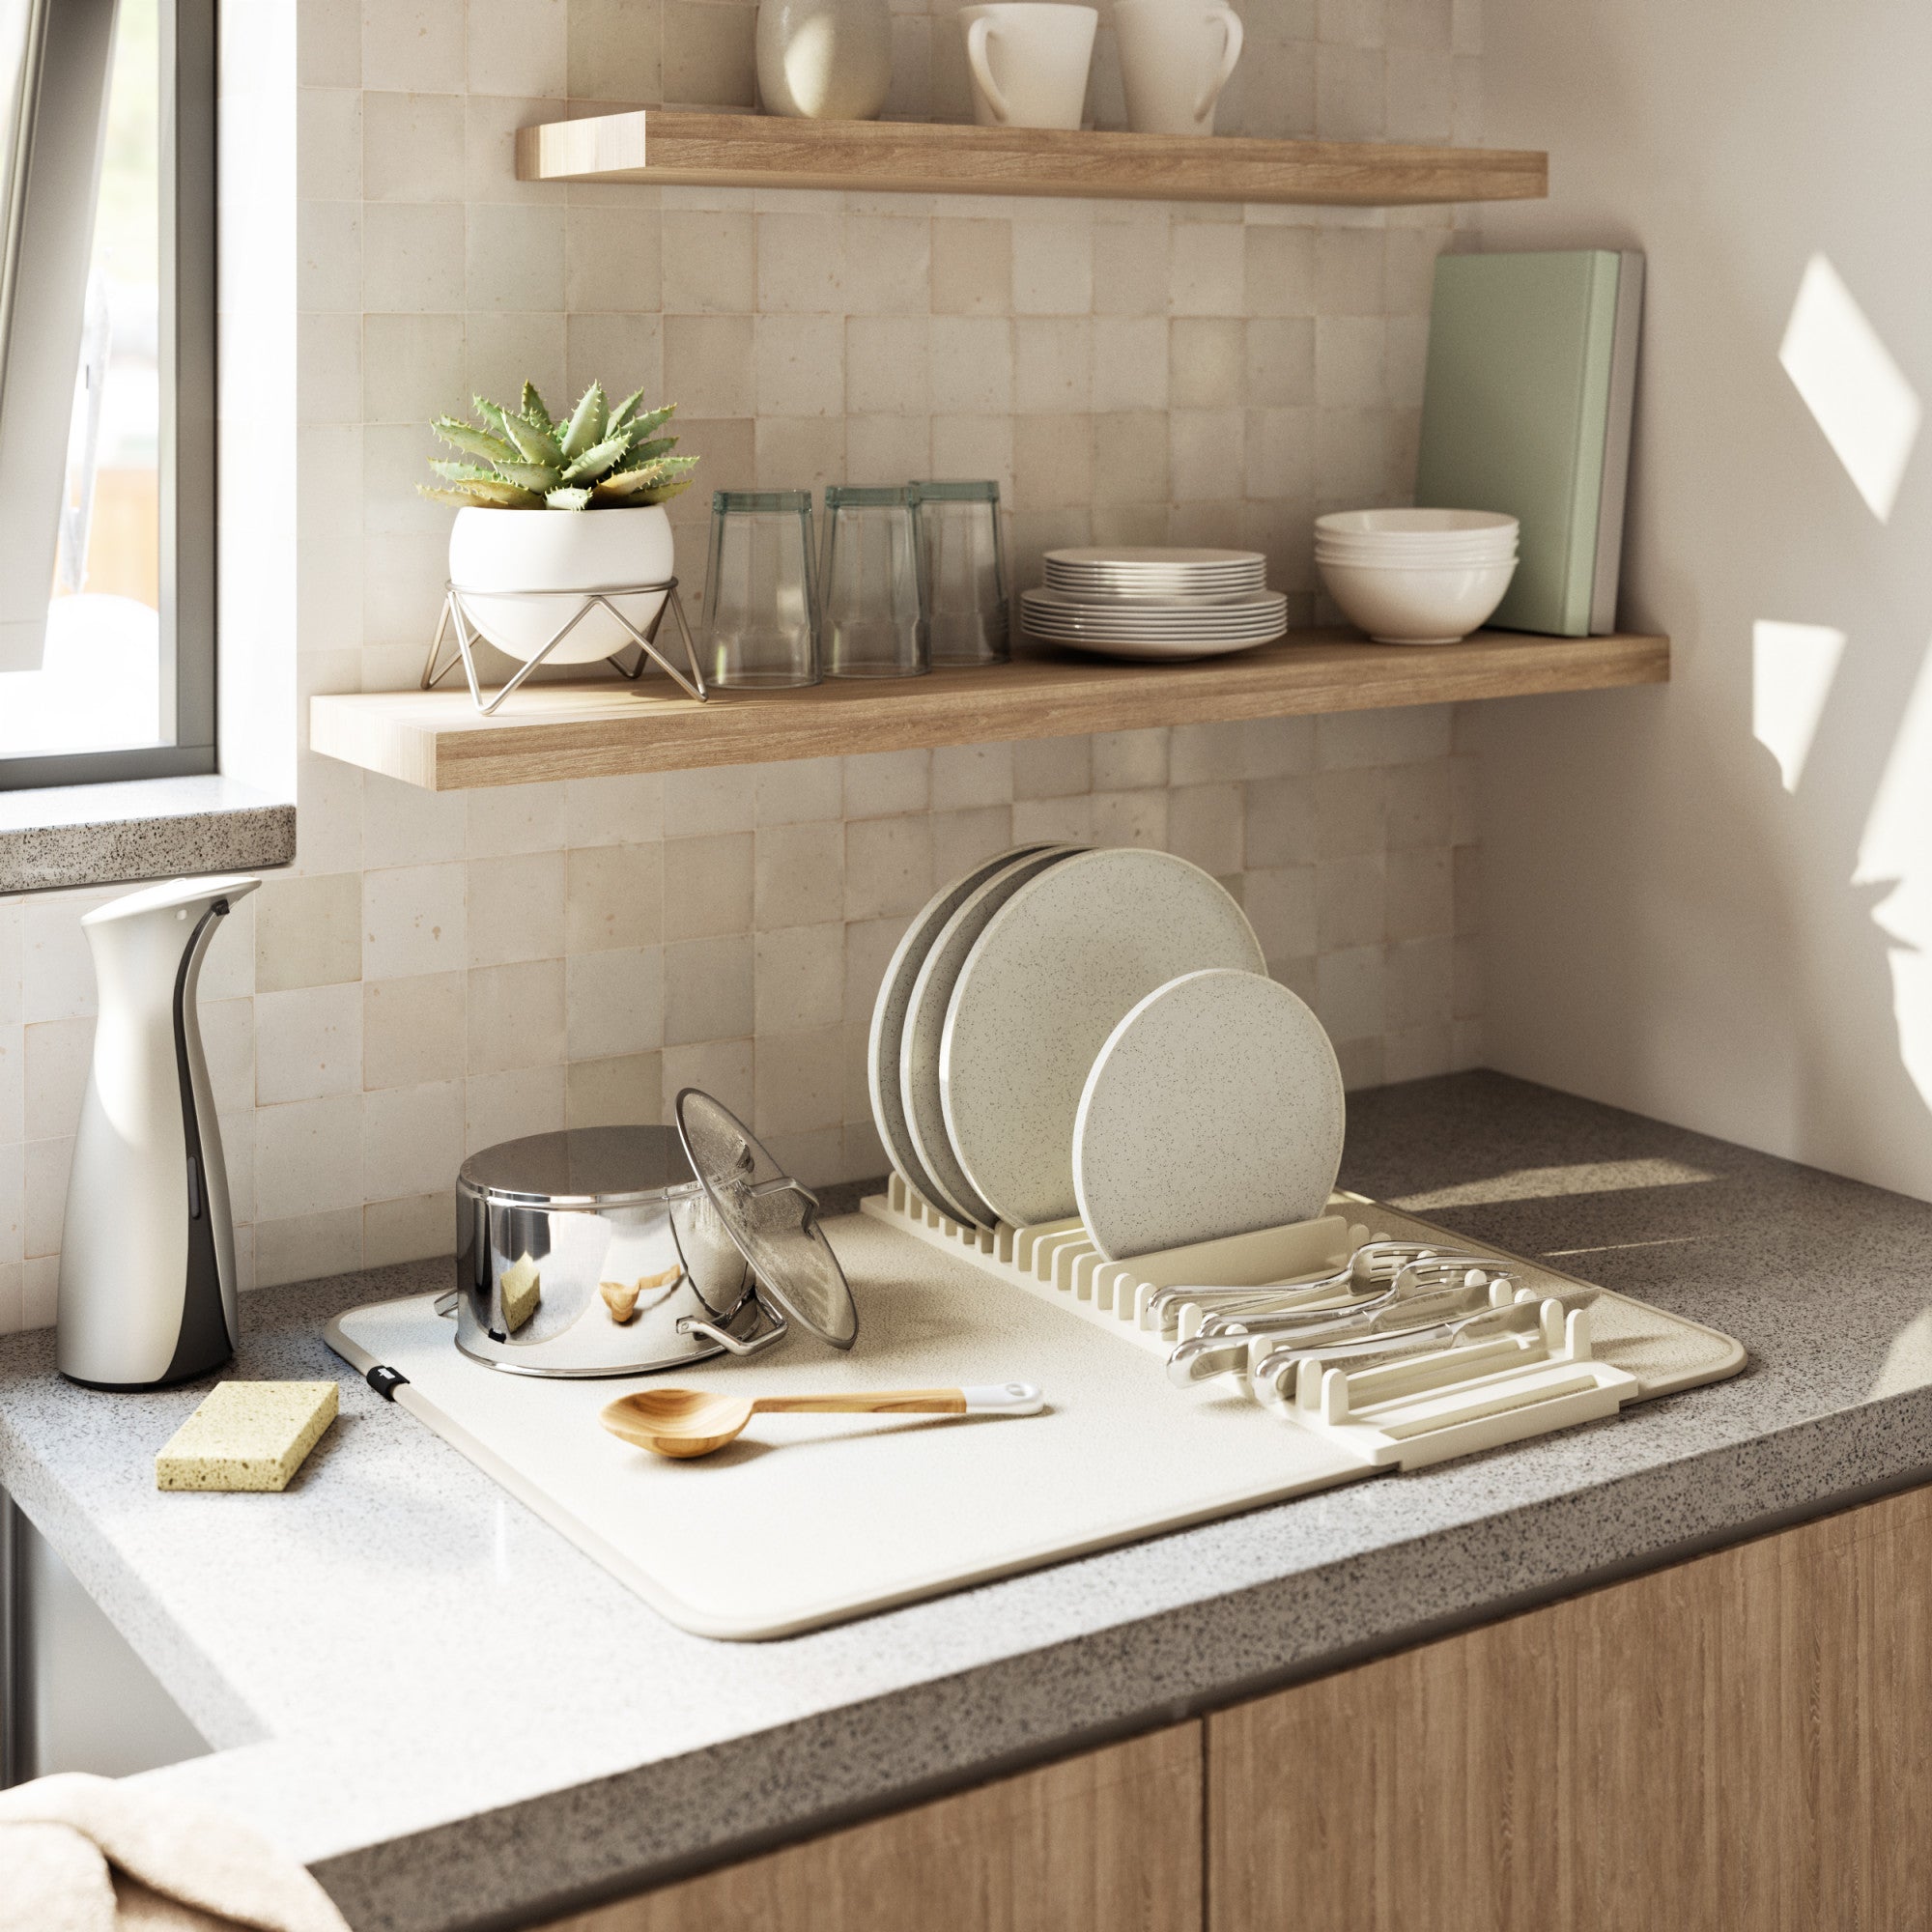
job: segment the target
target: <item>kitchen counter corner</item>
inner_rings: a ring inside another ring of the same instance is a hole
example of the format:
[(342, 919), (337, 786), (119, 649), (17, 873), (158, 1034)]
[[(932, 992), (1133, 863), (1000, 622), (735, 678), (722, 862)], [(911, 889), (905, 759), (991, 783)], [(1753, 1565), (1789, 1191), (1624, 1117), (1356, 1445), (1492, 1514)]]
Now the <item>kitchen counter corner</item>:
[(1932, 1207), (1490, 1073), (1352, 1094), (1345, 1186), (1736, 1334), (1751, 1356), (1737, 1379), (1479, 1458), (1304, 1498), (799, 1637), (751, 1646), (682, 1634), (327, 1353), (321, 1326), (346, 1306), (443, 1283), (447, 1263), (424, 1263), (248, 1295), (242, 1375), (336, 1379), (342, 1417), (283, 1496), (157, 1495), (151, 1456), (206, 1391), (89, 1395), (57, 1379), (47, 1332), (0, 1342), (0, 1479), (216, 1750), (147, 1779), (240, 1814), (313, 1867), (359, 1932), (435, 1932), (527, 1921), (846, 1819), (1147, 1727), (1918, 1480), (1932, 1473)]

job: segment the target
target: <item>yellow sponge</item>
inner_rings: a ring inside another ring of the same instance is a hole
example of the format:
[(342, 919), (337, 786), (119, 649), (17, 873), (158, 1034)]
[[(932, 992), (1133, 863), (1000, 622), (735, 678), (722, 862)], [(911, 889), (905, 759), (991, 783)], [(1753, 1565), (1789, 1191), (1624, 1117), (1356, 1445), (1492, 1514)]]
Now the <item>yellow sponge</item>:
[(516, 1263), (504, 1269), (499, 1279), (499, 1296), (505, 1323), (510, 1332), (515, 1333), (528, 1321), (541, 1300), (540, 1270), (530, 1256), (526, 1252)]
[(164, 1491), (281, 1492), (337, 1414), (338, 1393), (335, 1382), (227, 1381), (217, 1384), (156, 1458), (157, 1488)]

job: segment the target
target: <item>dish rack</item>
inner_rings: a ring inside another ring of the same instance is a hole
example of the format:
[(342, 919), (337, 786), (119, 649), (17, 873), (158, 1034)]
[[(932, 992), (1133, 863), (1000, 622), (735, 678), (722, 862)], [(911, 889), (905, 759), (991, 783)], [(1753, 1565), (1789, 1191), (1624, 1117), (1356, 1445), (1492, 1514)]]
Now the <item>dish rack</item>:
[[(1494, 1260), (1489, 1305), (1496, 1311), (1536, 1304), (1513, 1333), (1350, 1369), (1314, 1356), (1293, 1365), (1279, 1393), (1260, 1393), (1247, 1375), (1222, 1377), (1194, 1390), (1168, 1390), (1172, 1400), (1217, 1400), (1241, 1390), (1289, 1425), (1321, 1435), (1363, 1467), (1413, 1469), (1610, 1415), (1650, 1392), (1638, 1376), (1593, 1353), (1591, 1312), (1516, 1279), (1528, 1272), (1579, 1291), (1585, 1288), (1456, 1236), (1455, 1248)], [(1200, 1333), (1205, 1310), (1183, 1300), (1169, 1334), (1163, 1291), (1205, 1283), (1260, 1287), (1333, 1270), (1364, 1243), (1417, 1225), (1366, 1203), (1341, 1203), (1371, 1217), (1357, 1222), (1346, 1212), (1114, 1262), (1103, 1257), (1077, 1217), (1020, 1228), (968, 1226), (932, 1208), (895, 1173), (885, 1196), (866, 1199), (862, 1209), (1162, 1359), (1176, 1344)], [(1250, 1345), (1249, 1367), (1275, 1338), (1258, 1335)]]

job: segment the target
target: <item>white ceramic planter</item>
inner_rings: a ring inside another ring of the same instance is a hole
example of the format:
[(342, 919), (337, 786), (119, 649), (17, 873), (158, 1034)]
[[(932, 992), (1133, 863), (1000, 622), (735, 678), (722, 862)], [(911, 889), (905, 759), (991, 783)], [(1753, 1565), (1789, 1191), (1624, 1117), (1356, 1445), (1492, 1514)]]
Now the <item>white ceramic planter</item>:
[[(673, 539), (668, 517), (660, 505), (578, 511), (466, 507), (458, 511), (450, 536), (449, 577), (466, 593), (609, 590), (668, 580), (673, 573)], [(522, 661), (533, 657), (570, 614), (574, 606), (567, 597), (481, 594), (466, 598), (464, 607), (473, 624), (494, 646)], [(597, 607), (587, 613), (545, 663), (583, 664), (611, 657), (633, 641), (611, 612)], [(612, 599), (628, 621), (643, 634), (664, 604), (665, 592)]]
[(756, 65), (761, 103), (765, 113), (792, 117), (853, 120), (876, 119), (885, 106), (891, 86), (892, 32), (889, 0), (760, 0), (755, 32)]

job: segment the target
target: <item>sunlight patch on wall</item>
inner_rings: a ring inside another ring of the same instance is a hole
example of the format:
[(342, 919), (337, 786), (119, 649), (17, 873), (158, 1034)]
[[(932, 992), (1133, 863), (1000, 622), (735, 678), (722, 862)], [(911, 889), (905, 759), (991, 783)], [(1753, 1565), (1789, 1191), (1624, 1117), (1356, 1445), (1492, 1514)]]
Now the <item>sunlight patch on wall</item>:
[(1889, 884), (1892, 889), (1873, 909), (1873, 921), (1893, 941), (1889, 956), (1901, 1062), (1920, 1094), (1932, 1107), (1932, 649), (1926, 650), (1861, 834), (1854, 884)]
[(1796, 792), (1847, 640), (1845, 633), (1829, 627), (1759, 619), (1753, 626), (1752, 675), (1752, 733), (1776, 758), (1786, 792)]
[(1780, 347), (1779, 360), (1861, 495), (1881, 523), (1889, 520), (1923, 416), (1919, 398), (1833, 265), (1820, 253), (1808, 262)]

